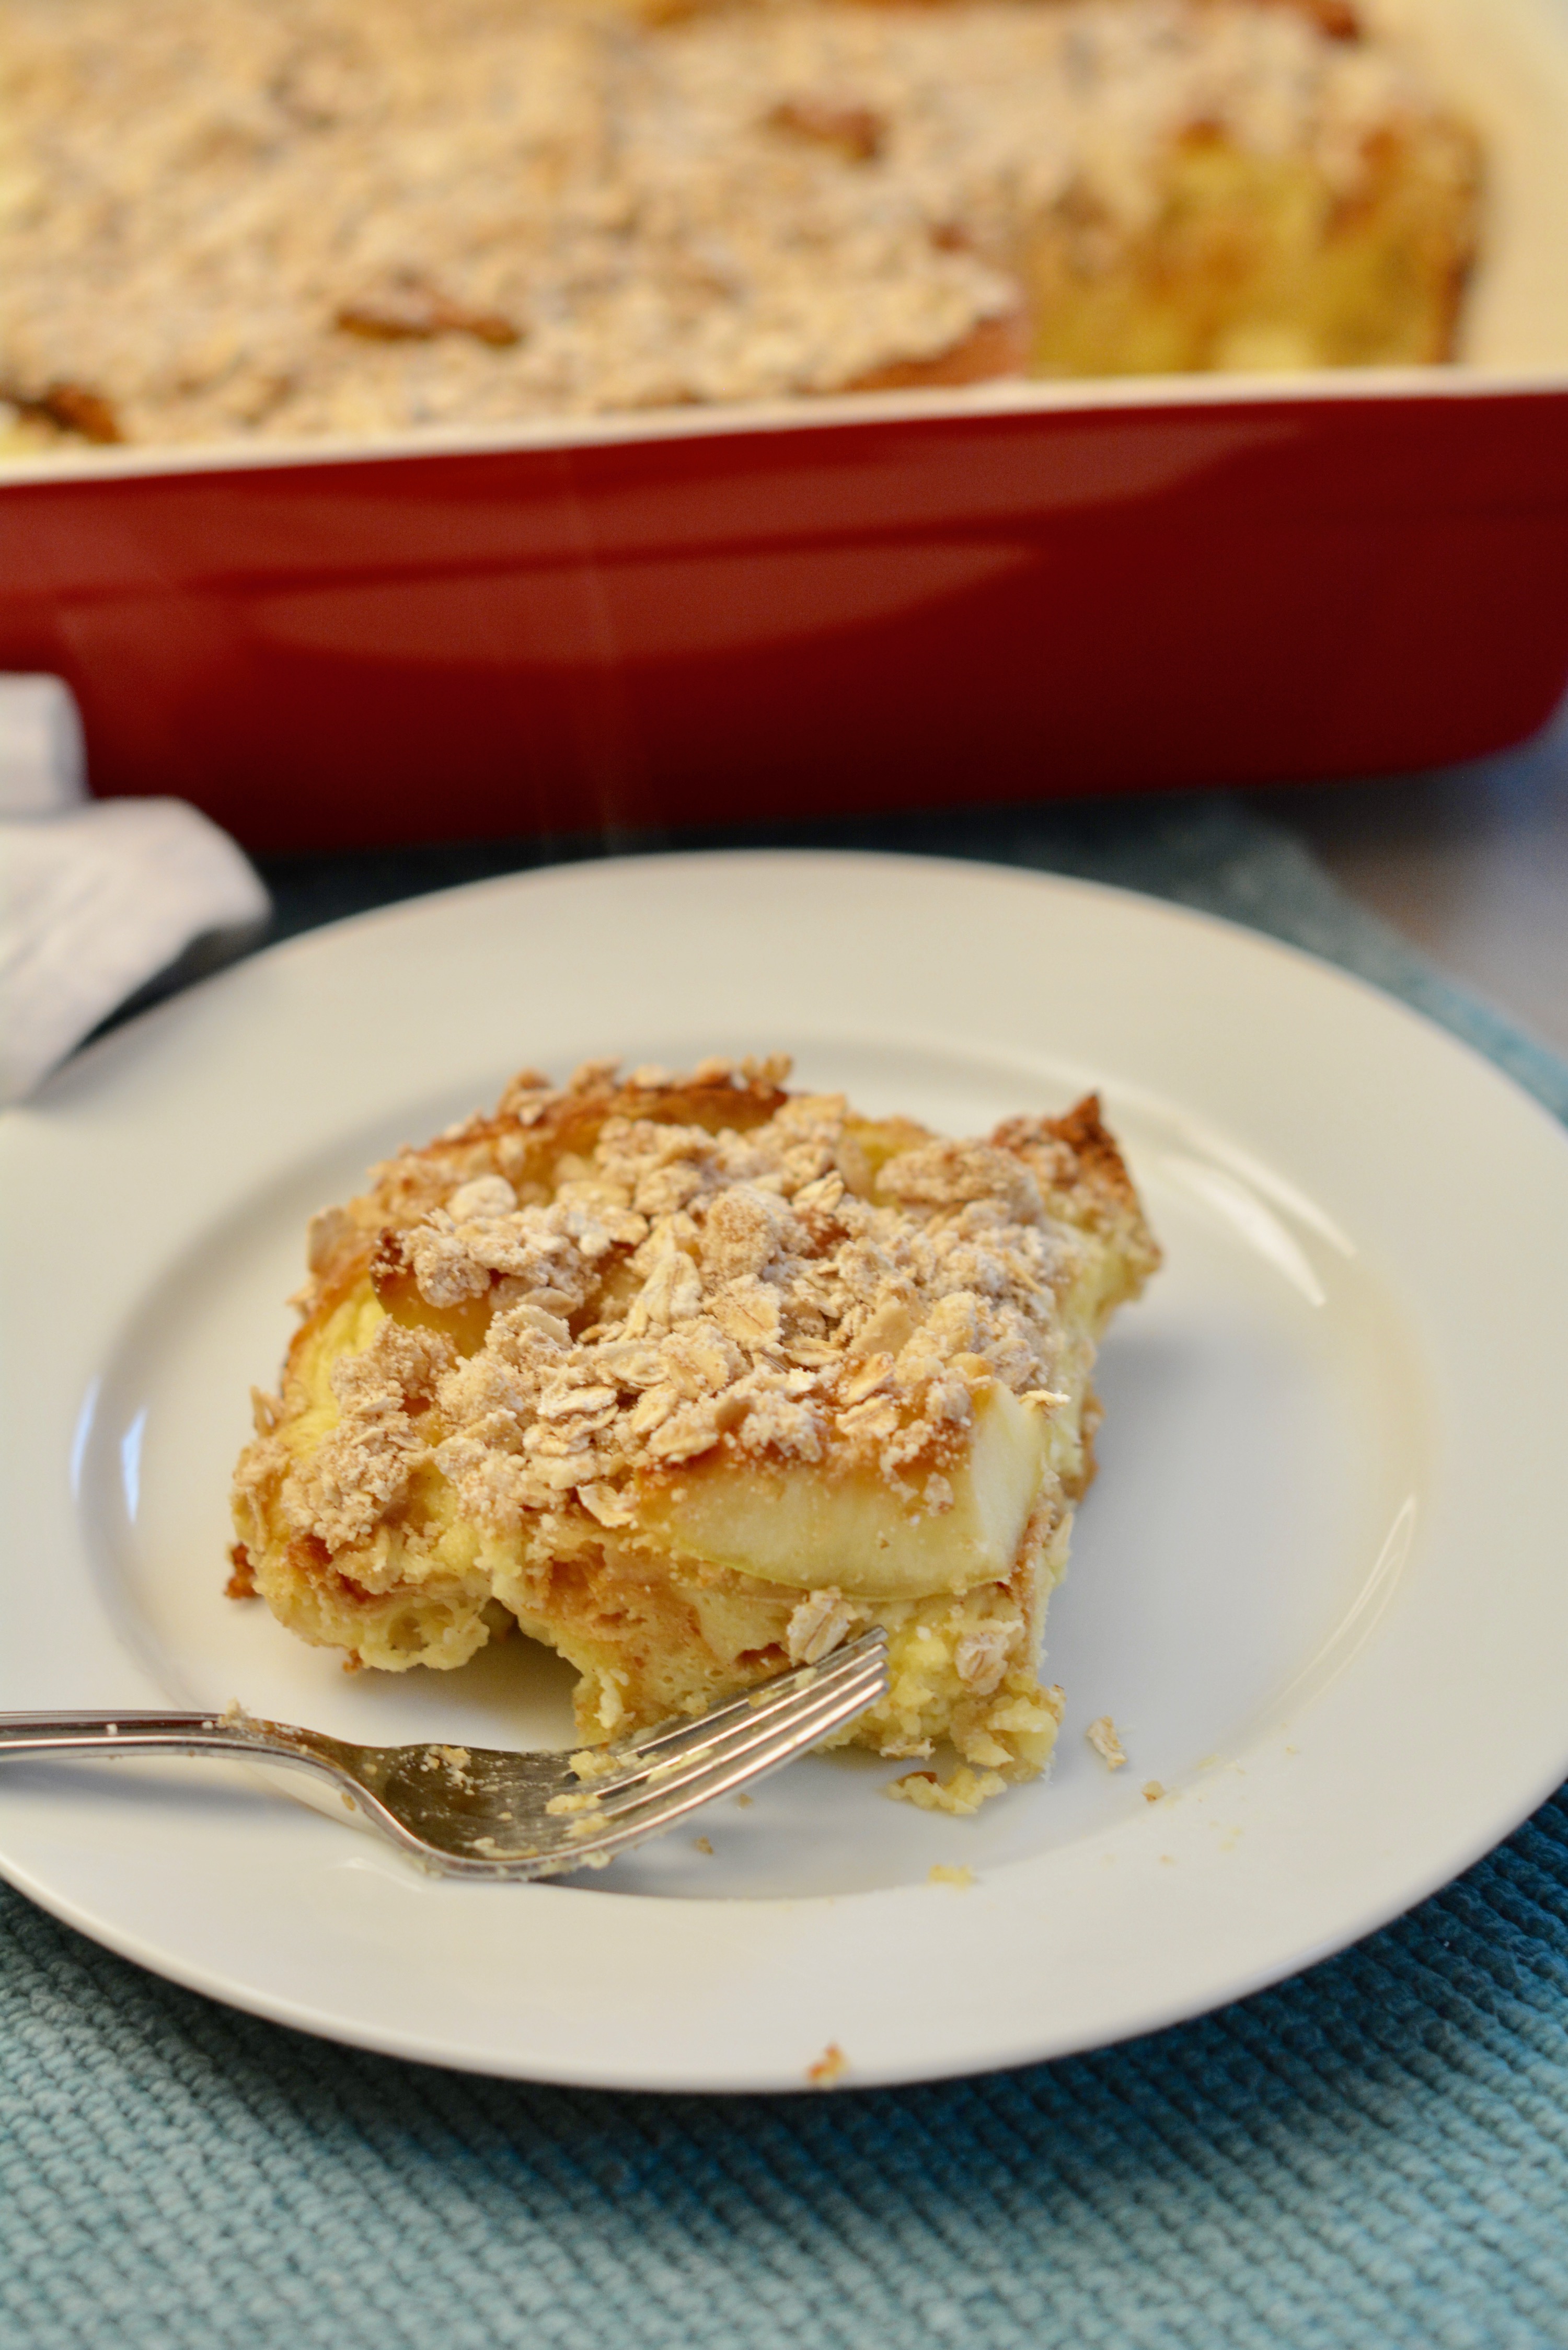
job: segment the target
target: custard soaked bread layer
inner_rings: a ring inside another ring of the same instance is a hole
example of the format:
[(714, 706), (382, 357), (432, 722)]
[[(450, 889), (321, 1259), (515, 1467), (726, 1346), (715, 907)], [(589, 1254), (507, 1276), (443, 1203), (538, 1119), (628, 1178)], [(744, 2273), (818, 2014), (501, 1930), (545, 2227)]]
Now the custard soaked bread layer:
[(14, 448), (73, 440), (187, 443), (240, 435), (292, 440), (1004, 376), (1425, 361), (1448, 357), (1476, 234), (1479, 153), (1467, 126), (1337, 0), (953, 0), (939, 6), (775, 0), (649, 14), (561, 0), (0, 0), (0, 432)]
[(707, 1064), (686, 1077), (590, 1064), (561, 1087), (524, 1072), (496, 1110), (376, 1170), (367, 1193), (314, 1220), (302, 1313), (277, 1396), (256, 1395), (256, 1434), (235, 1475), (235, 1591), (257, 1590), (287, 1627), (373, 1668), (455, 1667), (514, 1623), (576, 1667), (579, 1733), (591, 1743), (712, 1702), (877, 1622), (892, 1640), (891, 1694), (842, 1735), (889, 1756), (950, 1755), (947, 1775), (912, 1774), (904, 1790), (917, 1802), (963, 1809), (1041, 1767), (1055, 1737), (1061, 1697), (1038, 1678), (1045, 1599), (1064, 1569), (1074, 1507), (1093, 1472), (1094, 1351), (1111, 1311), (1140, 1290), (1159, 1253), (1092, 1097), (1060, 1118), (1015, 1118), (981, 1140), (949, 1141), (906, 1119), (867, 1119), (838, 1096), (787, 1093), (783, 1061)]

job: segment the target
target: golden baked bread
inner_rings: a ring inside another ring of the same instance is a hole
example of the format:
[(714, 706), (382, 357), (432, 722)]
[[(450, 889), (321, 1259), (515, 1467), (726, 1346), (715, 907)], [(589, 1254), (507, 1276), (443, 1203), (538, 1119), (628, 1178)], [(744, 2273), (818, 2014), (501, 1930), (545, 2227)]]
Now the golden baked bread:
[(1042, 1765), (1054, 1739), (1062, 1700), (1038, 1676), (1044, 1601), (1064, 1567), (1073, 1512), (1092, 1471), (1094, 1349), (1111, 1310), (1140, 1290), (1159, 1254), (1093, 1097), (1060, 1118), (1015, 1118), (983, 1140), (948, 1141), (905, 1119), (866, 1119), (837, 1096), (786, 1093), (787, 1062), (709, 1063), (685, 1077), (590, 1064), (559, 1089), (525, 1072), (485, 1116), (375, 1170), (370, 1191), (314, 1220), (303, 1315), (276, 1397), (257, 1395), (256, 1434), (235, 1475), (234, 1592), (258, 1591), (285, 1626), (373, 1668), (456, 1667), (514, 1622), (576, 1668), (579, 1733), (591, 1743), (715, 1701), (877, 1621), (891, 1635), (891, 1694), (843, 1735), (887, 1755), (957, 1760), (899, 1783), (914, 1802), (962, 1811)]
[(1392, 47), (1363, 34), (1341, 0), (975, 0), (862, 6), (825, 0), (618, 8), (605, 0), (0, 0), (0, 440), (181, 442), (245, 434), (288, 440), (1000, 377), (1422, 361), (1447, 358), (1475, 244), (1480, 167), (1475, 136)]

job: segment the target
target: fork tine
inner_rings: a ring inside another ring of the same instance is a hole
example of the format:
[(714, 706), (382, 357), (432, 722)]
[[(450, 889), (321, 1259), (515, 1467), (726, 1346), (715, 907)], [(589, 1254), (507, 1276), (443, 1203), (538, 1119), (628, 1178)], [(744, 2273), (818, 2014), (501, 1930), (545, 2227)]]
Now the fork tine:
[(641, 1803), (661, 1797), (763, 1747), (775, 1732), (789, 1732), (794, 1724), (835, 1712), (841, 1698), (857, 1708), (880, 1692), (886, 1682), (881, 1660), (869, 1657), (849, 1670), (792, 1696), (789, 1700), (730, 1723), (722, 1732), (631, 1778), (589, 1791), (601, 1796), (594, 1809), (604, 1818), (619, 1818)]
[(814, 1706), (775, 1721), (764, 1732), (705, 1758), (670, 1780), (649, 1784), (617, 1806), (599, 1814), (612, 1829), (644, 1820), (673, 1816), (773, 1767), (771, 1757), (784, 1757), (815, 1744), (844, 1720), (850, 1719), (878, 1693), (877, 1683), (847, 1683)]
[(846, 1675), (857, 1679), (867, 1664), (878, 1672), (887, 1655), (887, 1632), (877, 1627), (815, 1663), (739, 1697), (691, 1721), (665, 1724), (620, 1750), (634, 1767), (623, 1773), (584, 1782), (606, 1795), (629, 1788), (693, 1750), (709, 1748), (735, 1730), (761, 1723), (787, 1710), (813, 1690), (832, 1688)]
[(744, 1783), (753, 1770), (773, 1767), (769, 1758), (776, 1753), (798, 1752), (820, 1740), (842, 1721), (853, 1718), (881, 1693), (886, 1680), (874, 1665), (857, 1675), (843, 1677), (824, 1690), (811, 1692), (785, 1711), (774, 1712), (764, 1722), (688, 1759), (668, 1776), (642, 1780), (614, 1803), (586, 1807), (576, 1817), (579, 1825), (568, 1833), (574, 1843), (590, 1842), (597, 1826), (610, 1832), (711, 1798), (712, 1792)]
[(593, 1808), (607, 1818), (659, 1792), (671, 1790), (763, 1742), (775, 1728), (785, 1727), (797, 1718), (831, 1707), (839, 1693), (853, 1690), (857, 1706), (871, 1700), (885, 1686), (885, 1665), (873, 1654), (806, 1686), (772, 1696), (765, 1706), (732, 1712), (718, 1726), (625, 1774), (589, 1785), (585, 1791), (599, 1797)]
[(884, 1627), (874, 1625), (852, 1640), (842, 1643), (821, 1659), (799, 1666), (711, 1709), (696, 1719), (670, 1721), (628, 1742), (625, 1752), (644, 1755), (702, 1734), (732, 1718), (755, 1712), (760, 1705), (811, 1684), (827, 1673), (839, 1671), (864, 1654), (884, 1655), (888, 1638)]
[(683, 1773), (678, 1782), (666, 1782), (648, 1791), (646, 1798), (609, 1815), (605, 1832), (576, 1837), (535, 1860), (531, 1874), (563, 1873), (621, 1850), (675, 1825), (682, 1816), (739, 1786), (751, 1784), (778, 1768), (862, 1710), (868, 1699), (880, 1692), (880, 1674), (869, 1676), (866, 1682), (847, 1678), (820, 1700), (774, 1722), (763, 1738), (711, 1764)]

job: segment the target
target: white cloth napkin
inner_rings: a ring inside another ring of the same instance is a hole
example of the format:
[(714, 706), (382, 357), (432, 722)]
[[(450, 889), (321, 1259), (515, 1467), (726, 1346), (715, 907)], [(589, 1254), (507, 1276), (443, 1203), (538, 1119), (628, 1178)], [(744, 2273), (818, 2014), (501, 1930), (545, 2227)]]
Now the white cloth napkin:
[(233, 841), (191, 806), (174, 799), (88, 801), (79, 721), (67, 689), (56, 678), (0, 676), (0, 1102), (21, 1099), (101, 1020), (201, 941), (237, 946), (255, 934), (266, 919), (270, 901), (259, 877)]
[(81, 724), (75, 700), (62, 680), (51, 675), (0, 673), (0, 817), (49, 816), (86, 797), (86, 759)]

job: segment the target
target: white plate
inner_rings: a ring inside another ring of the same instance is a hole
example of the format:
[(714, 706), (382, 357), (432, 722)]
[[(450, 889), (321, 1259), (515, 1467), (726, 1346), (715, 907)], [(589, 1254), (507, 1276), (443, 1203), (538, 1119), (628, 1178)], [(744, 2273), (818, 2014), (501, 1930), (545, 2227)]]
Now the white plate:
[[(140, 1962), (241, 2006), (340, 2039), (462, 2067), (589, 2084), (740, 2089), (796, 2086), (830, 2043), (860, 2083), (948, 2074), (1078, 2049), (1191, 2014), (1297, 1969), (1396, 1914), (1508, 1832), (1567, 1771), (1568, 1138), (1490, 1066), (1372, 990), (1247, 932), (1111, 890), (936, 861), (774, 854), (601, 864), (492, 883), (339, 926), (265, 955), (107, 1039), (0, 1127), (7, 1329), (0, 1708), (243, 1701), (354, 1737), (557, 1742), (568, 1734), (562, 1669), (514, 1641), (458, 1675), (355, 1676), (223, 1595), (227, 1471), (246, 1428), (246, 1388), (275, 1373), (308, 1209), (353, 1187), (369, 1159), (491, 1099), (514, 1064), (566, 1068), (607, 1050), (673, 1065), (715, 1052), (793, 1047), (803, 1080), (961, 1132), (1102, 1086), (1169, 1258), (1147, 1301), (1123, 1316), (1103, 1357), (1103, 1465), (1047, 1634), (1069, 1706), (1054, 1774), (963, 1821), (925, 1818), (878, 1795), (895, 1764), (814, 1759), (704, 1821), (713, 1857), (683, 1835), (578, 1886), (465, 1887), (425, 1878), (372, 1840), (235, 1772), (187, 1764), (9, 1766), (0, 1780), (0, 1867), (44, 1906)], [(1123, 1730), (1131, 1767), (1112, 1777), (1082, 1735), (1106, 1711)], [(972, 1868), (968, 1889), (928, 1881), (934, 1862)]]

